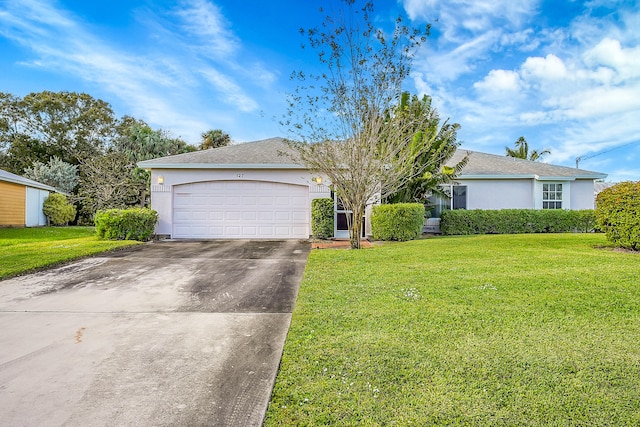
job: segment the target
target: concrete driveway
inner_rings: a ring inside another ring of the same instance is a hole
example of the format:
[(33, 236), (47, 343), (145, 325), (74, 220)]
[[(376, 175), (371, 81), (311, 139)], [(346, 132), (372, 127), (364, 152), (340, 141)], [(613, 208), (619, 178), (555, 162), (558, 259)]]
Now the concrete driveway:
[(101, 257), (90, 258), (51, 270), (0, 282), (0, 424), (4, 426), (149, 426), (166, 425), (248, 426), (261, 425), (270, 395), (310, 246), (308, 242), (286, 241), (238, 241), (176, 242), (168, 241), (150, 244)]

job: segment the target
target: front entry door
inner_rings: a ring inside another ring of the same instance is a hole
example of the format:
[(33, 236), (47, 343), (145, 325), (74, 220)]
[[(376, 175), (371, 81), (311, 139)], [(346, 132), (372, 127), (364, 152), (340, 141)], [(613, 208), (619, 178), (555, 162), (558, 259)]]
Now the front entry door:
[(349, 230), (347, 218), (347, 215), (349, 215), (349, 221), (352, 217), (352, 211), (346, 210), (338, 196), (334, 193), (332, 193), (334, 201), (334, 238), (349, 238)]
[[(349, 225), (352, 221), (353, 215), (352, 211), (346, 209), (340, 199), (335, 193), (331, 193), (334, 200), (334, 238), (349, 238)], [(363, 217), (361, 237), (365, 237), (365, 226), (364, 219)]]

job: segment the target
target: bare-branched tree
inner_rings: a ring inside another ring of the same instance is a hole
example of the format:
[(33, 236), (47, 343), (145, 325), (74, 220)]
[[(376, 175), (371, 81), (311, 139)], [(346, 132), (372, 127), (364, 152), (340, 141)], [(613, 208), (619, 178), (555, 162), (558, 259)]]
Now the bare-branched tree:
[(354, 213), (349, 220), (351, 248), (360, 248), (360, 233), (366, 206), (395, 192), (422, 171), (414, 166), (416, 157), (425, 150), (426, 138), (414, 138), (416, 129), (427, 127), (430, 117), (412, 110), (418, 106), (410, 102), (403, 108), (397, 108), (402, 95), (402, 84), (409, 75), (416, 51), (426, 41), (430, 28), (414, 29), (408, 27), (398, 18), (392, 31), (388, 33), (373, 24), (373, 2), (361, 4), (355, 0), (343, 0), (338, 11), (327, 16), (320, 27), (300, 31), (308, 37), (309, 44), (316, 52), (325, 71), (317, 74), (294, 73), (292, 77), (299, 80), (299, 86), (289, 98), (289, 113), (283, 124), (290, 130), (291, 145), (297, 150), (298, 160), (314, 171), (326, 176), (347, 209)]

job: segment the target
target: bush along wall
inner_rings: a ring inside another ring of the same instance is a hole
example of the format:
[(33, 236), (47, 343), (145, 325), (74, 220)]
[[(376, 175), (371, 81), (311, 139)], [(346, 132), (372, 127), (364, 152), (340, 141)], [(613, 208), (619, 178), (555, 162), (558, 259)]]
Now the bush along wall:
[(544, 210), (522, 209), (505, 209), (503, 210), (447, 210), (442, 213), (440, 227), (443, 234), (452, 235), (487, 234), (553, 233), (570, 232), (592, 232), (596, 226), (595, 210)]
[(51, 224), (56, 225), (65, 225), (76, 218), (76, 208), (69, 201), (65, 195), (57, 193), (52, 193), (44, 200), (43, 207), (43, 212)]
[(598, 194), (596, 202), (596, 216), (600, 229), (605, 232), (607, 239), (620, 247), (635, 250), (640, 250), (640, 181), (635, 182), (622, 182), (604, 190)]
[(330, 198), (320, 198), (316, 199), (313, 199), (311, 205), (312, 227), (312, 237), (319, 239), (328, 239), (334, 236), (334, 201)]
[(131, 208), (127, 209), (112, 209), (95, 212), (95, 220), (96, 232), (100, 238), (112, 240), (131, 240), (146, 241), (151, 239), (154, 233), (155, 226), (158, 220), (158, 215), (156, 211), (146, 208)]
[(396, 241), (406, 241), (414, 239), (421, 235), (424, 222), (425, 210), (424, 205), (417, 203), (399, 203), (397, 204), (389, 204), (374, 206), (372, 210), (371, 221), (373, 238), (377, 240)]

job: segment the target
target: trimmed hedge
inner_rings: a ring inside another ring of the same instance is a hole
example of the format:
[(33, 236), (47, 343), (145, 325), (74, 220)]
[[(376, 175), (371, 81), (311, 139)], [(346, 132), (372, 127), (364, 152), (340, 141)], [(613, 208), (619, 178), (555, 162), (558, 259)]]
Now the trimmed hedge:
[(452, 235), (487, 234), (553, 233), (566, 232), (590, 232), (594, 230), (596, 223), (594, 210), (544, 210), (522, 209), (505, 209), (503, 210), (445, 210), (441, 216), (440, 228), (443, 234)]
[(414, 239), (421, 235), (424, 223), (425, 209), (424, 205), (417, 203), (399, 203), (397, 204), (387, 204), (374, 206), (372, 211), (371, 220), (373, 238), (377, 240), (385, 240), (406, 241)]
[(601, 230), (605, 232), (607, 239), (620, 247), (636, 250), (640, 250), (640, 181), (635, 182), (622, 182), (604, 190), (598, 194), (596, 204), (596, 217)]
[(111, 209), (99, 211), (95, 214), (95, 224), (97, 233), (100, 238), (112, 240), (132, 240), (145, 241), (150, 240), (153, 235), (155, 226), (158, 220), (158, 212), (147, 208), (130, 208), (128, 209)]
[(51, 224), (58, 225), (65, 225), (74, 219), (76, 215), (76, 208), (69, 201), (65, 195), (57, 193), (52, 193), (44, 200), (43, 207), (43, 212)]
[(319, 239), (327, 239), (334, 236), (334, 201), (330, 198), (318, 198), (312, 200), (311, 206), (312, 224), (312, 237)]

